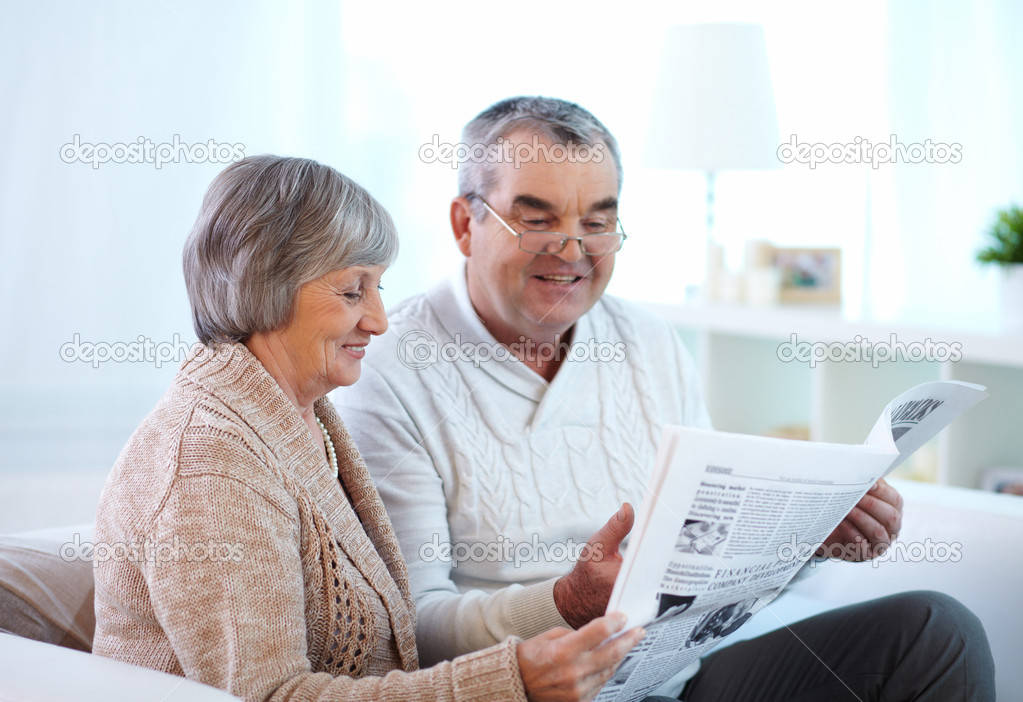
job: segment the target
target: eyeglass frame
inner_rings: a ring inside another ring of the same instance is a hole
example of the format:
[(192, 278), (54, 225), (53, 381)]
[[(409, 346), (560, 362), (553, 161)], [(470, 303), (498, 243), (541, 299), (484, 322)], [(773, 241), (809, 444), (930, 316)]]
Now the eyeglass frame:
[[(474, 193), (468, 197), (477, 199), (481, 202), (488, 212), (496, 218), (500, 224), (519, 240), (519, 247), (522, 251), (539, 255), (556, 255), (561, 254), (572, 240), (579, 242), (580, 250), (586, 256), (603, 256), (615, 254), (621, 250), (628, 236), (624, 231), (620, 218), (616, 217), (616, 230), (609, 232), (594, 232), (580, 236), (573, 237), (557, 232), (542, 230), (525, 230), (517, 232), (490, 206), (482, 196)], [(556, 251), (529, 251), (522, 248), (522, 235), (528, 233), (555, 234), (562, 237), (561, 247)], [(621, 238), (618, 248), (607, 253), (588, 253), (585, 247), (584, 240), (586, 236), (605, 236), (609, 234), (619, 234)]]

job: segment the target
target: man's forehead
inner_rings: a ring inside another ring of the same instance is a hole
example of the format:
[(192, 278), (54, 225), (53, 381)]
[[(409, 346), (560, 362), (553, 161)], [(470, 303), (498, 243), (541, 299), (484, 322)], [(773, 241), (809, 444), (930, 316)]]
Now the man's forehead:
[(520, 206), (558, 212), (570, 204), (589, 211), (613, 209), (617, 207), (618, 193), (618, 173), (611, 159), (600, 161), (583, 161), (566, 159), (556, 160), (547, 159), (545, 154), (540, 154), (538, 158), (512, 163), (499, 163), (492, 166), (490, 191), (504, 201), (505, 206)]
[(510, 165), (516, 168), (529, 164), (536, 164), (554, 166), (564, 163), (600, 165), (607, 164), (618, 174), (614, 156), (606, 142), (600, 138), (572, 140), (555, 139), (538, 130), (519, 127), (498, 138), (490, 156), (499, 164)]

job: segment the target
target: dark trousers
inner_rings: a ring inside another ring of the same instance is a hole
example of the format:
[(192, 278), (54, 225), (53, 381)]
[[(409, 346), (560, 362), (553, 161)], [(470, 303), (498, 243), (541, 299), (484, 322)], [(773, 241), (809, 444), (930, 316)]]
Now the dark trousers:
[(688, 682), (680, 698), (686, 702), (753, 701), (828, 702), (872, 700), (890, 702), (921, 700), (940, 702), (995, 700), (994, 665), (984, 630), (978, 618), (955, 599), (937, 592), (921, 591), (895, 595), (826, 612), (704, 657), (699, 673)]

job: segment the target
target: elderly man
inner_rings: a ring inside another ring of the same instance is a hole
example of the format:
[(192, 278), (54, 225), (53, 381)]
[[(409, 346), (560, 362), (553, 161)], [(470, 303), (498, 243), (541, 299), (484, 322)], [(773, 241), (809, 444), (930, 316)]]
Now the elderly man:
[[(617, 217), (622, 164), (615, 139), (595, 117), (575, 104), (549, 98), (513, 98), (494, 105), (469, 122), (462, 136), (471, 159), (459, 165), (459, 194), (450, 205), (451, 228), (466, 264), (447, 281), (393, 308), (388, 333), (369, 349), (362, 382), (335, 394), (335, 400), (370, 468), (401, 543), (417, 605), (419, 651), (424, 665), (494, 644), (508, 635), (527, 637), (557, 626), (577, 627), (603, 613), (621, 560), (619, 545), (633, 524), (631, 502), (641, 499), (664, 424), (710, 427), (693, 362), (673, 329), (661, 319), (604, 293), (626, 236)], [(685, 699), (832, 699), (851, 690), (864, 699), (916, 699), (926, 692), (936, 699), (991, 699), (994, 667), (979, 621), (952, 599), (933, 593), (917, 593), (838, 610), (708, 656), (686, 685)], [(893, 540), (900, 527), (903, 505), (897, 492), (881, 480), (829, 538), (829, 544), (856, 544), (854, 558), (868, 558)]]

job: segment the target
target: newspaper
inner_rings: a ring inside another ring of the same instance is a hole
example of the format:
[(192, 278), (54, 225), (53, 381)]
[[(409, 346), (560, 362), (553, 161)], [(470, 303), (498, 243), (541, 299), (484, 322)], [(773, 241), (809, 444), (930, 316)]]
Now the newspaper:
[(735, 434), (673, 426), (665, 428), (649, 486), (606, 611), (625, 612), (629, 626), (644, 625), (648, 635), (629, 653), (595, 699), (599, 702), (640, 700), (677, 673), (690, 666), (772, 601), (873, 484), (959, 415), (988, 395), (983, 386), (953, 381), (920, 384), (889, 402), (863, 445), (819, 443)]

